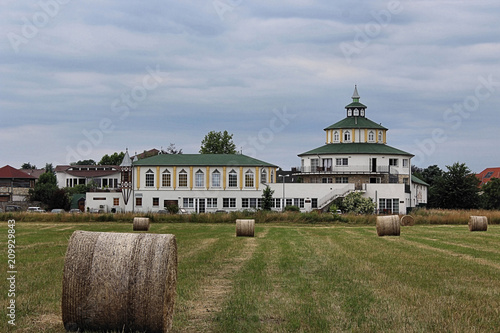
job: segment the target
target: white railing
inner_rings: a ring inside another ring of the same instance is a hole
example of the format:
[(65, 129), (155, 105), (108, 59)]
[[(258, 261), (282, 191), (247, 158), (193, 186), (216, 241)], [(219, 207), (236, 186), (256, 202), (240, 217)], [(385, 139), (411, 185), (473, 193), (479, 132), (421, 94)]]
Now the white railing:
[(292, 171), (304, 173), (328, 174), (335, 173), (341, 174), (346, 173), (388, 173), (393, 171), (396, 169), (392, 166), (390, 171), (388, 166), (377, 166), (375, 172), (371, 167), (367, 165), (349, 165), (347, 166), (343, 166), (321, 167), (316, 167), (312, 168), (311, 166), (297, 167), (292, 168)]
[(351, 192), (355, 190), (354, 185), (355, 184), (351, 184), (344, 186), (344, 187), (333, 190), (318, 200), (318, 209), (321, 209), (334, 200), (339, 197), (344, 196)]

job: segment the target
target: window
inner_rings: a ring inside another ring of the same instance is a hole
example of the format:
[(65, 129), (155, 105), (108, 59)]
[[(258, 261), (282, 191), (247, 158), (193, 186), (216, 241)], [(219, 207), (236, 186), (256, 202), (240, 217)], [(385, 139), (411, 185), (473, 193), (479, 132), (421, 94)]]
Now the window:
[[(267, 171), (263, 168), (261, 171), (261, 179), (260, 179), (262, 184), (268, 183), (267, 182)], [(302, 162), (303, 164), (303, 159)]]
[(335, 183), (348, 183), (348, 177), (336, 177), (335, 179)]
[(292, 199), (286, 199), (286, 206), (292, 206)]
[(397, 198), (390, 199), (380, 198), (379, 201), (379, 210), (384, 212), (397, 214), (398, 212), (399, 214), (399, 199)]
[(157, 197), (153, 197), (152, 201), (153, 207), (158, 207), (159, 205), (159, 198)]
[(169, 171), (167, 170), (165, 170), (162, 174), (162, 187), (170, 187), (171, 185), (171, 175)]
[(251, 188), (249, 187), (254, 187), (254, 173), (250, 170), (248, 170), (245, 174), (245, 187)]
[(312, 198), (311, 201), (311, 208), (318, 208), (318, 199), (316, 198)]
[(384, 132), (380, 131), (378, 133), (378, 142), (383, 142), (383, 133)]
[[(150, 168), (146, 173), (146, 177), (145, 186), (148, 187), (154, 187), (154, 173)], [(103, 184), (105, 187), (104, 183), (103, 181)]]
[(389, 160), (389, 164), (390, 166), (394, 166), (397, 167), (398, 165), (398, 159), (390, 158)]
[(242, 198), (242, 208), (254, 208), (261, 207), (261, 198)]
[(119, 203), (120, 199), (118, 198), (113, 198), (113, 205), (115, 206), (119, 206)]
[(237, 174), (235, 170), (234, 169), (229, 172), (229, 186), (230, 188), (234, 188), (237, 187)]
[(323, 170), (324, 171), (331, 171), (332, 169), (332, 159), (330, 158), (324, 158), (323, 160), (322, 158)]
[(319, 159), (311, 159), (311, 172), (316, 172), (318, 169), (319, 163)]
[(402, 160), (403, 166), (403, 167), (407, 168), (409, 164), (409, 160), (408, 159), (404, 159)]
[(214, 170), (216, 171), (212, 172), (212, 187), (220, 187), (220, 172), (218, 170)]
[(217, 208), (217, 198), (207, 198), (206, 201), (206, 207), (209, 208)]
[(351, 135), (350, 131), (346, 131), (344, 134), (344, 141), (346, 142), (350, 142), (351, 140)]
[(294, 198), (293, 201), (294, 201), (294, 205), (300, 208), (304, 208), (304, 199), (302, 198)]
[(359, 116), (359, 110), (356, 108), (355, 107), (353, 114), (355, 116)]
[(136, 200), (136, 206), (142, 206), (142, 197), (137, 197)]
[(236, 198), (223, 198), (223, 208), (235, 208), (236, 206)]
[(272, 170), (271, 173), (270, 183), (274, 183), (274, 170)]
[(194, 199), (192, 198), (183, 198), (183, 207), (186, 208), (193, 208), (194, 206)]
[(348, 164), (348, 158), (336, 158), (336, 166), (347, 166)]
[(179, 174), (179, 187), (187, 187), (187, 172), (183, 169), (182, 169)]
[(324, 177), (326, 178), (322, 178), (322, 183), (333, 183), (333, 179), (330, 177)]
[(371, 130), (368, 134), (368, 141), (370, 142), (374, 142), (375, 138), (375, 133), (372, 131)]
[(199, 169), (195, 174), (195, 187), (203, 187), (204, 185), (204, 172)]
[(348, 109), (347, 111), (347, 115), (350, 116), (352, 116), (352, 109)]
[(272, 205), (276, 208), (281, 208), (281, 199), (277, 198), (275, 198), (273, 199), (274, 205)]
[(340, 132), (336, 131), (334, 133), (334, 142), (339, 142), (340, 138), (339, 133)]

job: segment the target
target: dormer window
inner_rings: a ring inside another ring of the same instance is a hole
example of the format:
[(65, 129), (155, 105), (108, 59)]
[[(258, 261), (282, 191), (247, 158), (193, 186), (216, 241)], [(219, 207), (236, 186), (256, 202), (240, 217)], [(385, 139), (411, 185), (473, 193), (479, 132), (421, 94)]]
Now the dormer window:
[(333, 141), (335, 142), (339, 142), (340, 140), (339, 132), (337, 130), (336, 132), (335, 130), (334, 135)]
[(383, 133), (384, 132), (380, 131), (378, 133), (378, 142), (381, 143), (383, 142)]
[(352, 116), (352, 110), (350, 109), (348, 109), (347, 114), (347, 116), (350, 116), (348, 117)]
[(350, 142), (351, 140), (351, 135), (350, 131), (346, 131), (344, 134), (344, 142)]
[(360, 116), (364, 117), (365, 115), (365, 111), (366, 110), (362, 109), (360, 111)]
[(375, 133), (372, 131), (371, 130), (368, 134), (368, 141), (370, 142), (374, 142), (375, 140)]
[(359, 116), (359, 111), (356, 107), (354, 110), (354, 116)]

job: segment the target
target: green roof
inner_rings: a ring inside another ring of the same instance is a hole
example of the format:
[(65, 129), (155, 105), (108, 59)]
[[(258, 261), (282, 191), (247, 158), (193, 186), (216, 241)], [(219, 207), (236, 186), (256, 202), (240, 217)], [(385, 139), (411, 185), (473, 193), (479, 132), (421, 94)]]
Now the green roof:
[(349, 104), (346, 106), (344, 107), (347, 108), (355, 107), (362, 108), (368, 108), (365, 105), (359, 102), (355, 101), (353, 101), (353, 102)]
[(363, 117), (347, 117), (342, 120), (324, 129), (324, 130), (335, 129), (350, 129), (354, 128), (369, 129), (377, 129), (388, 130), (381, 125), (374, 122), (367, 118)]
[(133, 163), (134, 166), (257, 166), (261, 166), (276, 167), (278, 166), (241, 154), (161, 154), (138, 160)]
[(298, 155), (299, 156), (309, 155), (328, 154), (379, 154), (396, 155), (400, 155), (415, 156), (409, 153), (392, 147), (384, 144), (372, 143), (331, 143), (309, 151), (303, 153)]
[(413, 175), (411, 175), (411, 181), (414, 183), (416, 183), (427, 186), (431, 186), (428, 184), (424, 181)]

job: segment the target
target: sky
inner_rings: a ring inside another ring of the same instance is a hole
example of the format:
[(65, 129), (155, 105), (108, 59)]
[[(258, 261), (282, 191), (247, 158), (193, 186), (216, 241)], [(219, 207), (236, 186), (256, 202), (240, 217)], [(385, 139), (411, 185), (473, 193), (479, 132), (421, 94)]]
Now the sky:
[(287, 169), (300, 165), (299, 154), (326, 144), (324, 128), (344, 118), (356, 84), (368, 118), (388, 128), (387, 141), (389, 145), (413, 154), (412, 164), (422, 168), (437, 165), (444, 170), (455, 162), (464, 163), (475, 173), (489, 167), (499, 167), (500, 81), (500, 1), (420, 1), (292, 0), (284, 2), (259, 0), (107, 1), (44, 0), (28, 1), (2, 0), (0, 19), (0, 166), (9, 165), (17, 168), (28, 162), (42, 168), (47, 163), (58, 165), (89, 159), (99, 161), (103, 155), (128, 150), (132, 154), (155, 148), (166, 148), (172, 143), (185, 153), (197, 153), (207, 132), (227, 130), (242, 153)]

